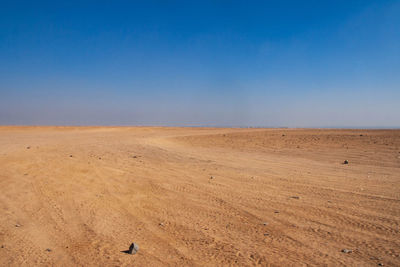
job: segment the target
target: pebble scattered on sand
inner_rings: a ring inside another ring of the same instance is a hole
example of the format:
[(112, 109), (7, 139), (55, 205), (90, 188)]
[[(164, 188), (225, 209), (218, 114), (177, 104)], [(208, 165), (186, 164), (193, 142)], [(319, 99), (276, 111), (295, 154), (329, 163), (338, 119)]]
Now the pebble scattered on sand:
[(210, 179), (214, 179), (214, 176), (210, 176)]
[(29, 146), (27, 147), (26, 148), (26, 149), (30, 149), (32, 147)]
[(47, 252), (51, 252), (52, 250), (49, 248), (46, 249)]
[(73, 157), (71, 154), (69, 157)]
[(343, 164), (348, 164), (350, 162), (348, 160), (344, 160)]
[(136, 254), (138, 252), (139, 248), (139, 247), (136, 243), (132, 243), (129, 248), (128, 253), (131, 254)]
[(275, 210), (274, 213), (279, 213), (279, 211), (277, 210)]
[(161, 222), (160, 224), (159, 222), (159, 226), (160, 226), (164, 227), (165, 225), (165, 224)]
[(346, 253), (352, 253), (352, 250), (346, 249), (342, 249), (341, 252)]
[(298, 196), (291, 196), (290, 198), (296, 199), (300, 199), (300, 197)]
[(16, 225), (15, 223), (15, 227), (20, 227), (21, 225), (17, 223)]
[(265, 226), (268, 225), (268, 222), (263, 222), (264, 227)]

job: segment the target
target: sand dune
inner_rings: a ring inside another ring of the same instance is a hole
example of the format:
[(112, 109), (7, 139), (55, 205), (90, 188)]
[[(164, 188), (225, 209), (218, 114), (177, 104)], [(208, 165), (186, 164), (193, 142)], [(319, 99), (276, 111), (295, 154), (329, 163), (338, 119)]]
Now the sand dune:
[[(333, 130), (182, 128), (140, 127), (0, 127), (0, 266), (56, 265), (61, 266), (163, 266), (170, 265), (203, 266), (226, 265), (297, 266), (308, 265), (349, 266), (400, 266), (400, 130)], [(135, 241), (141, 249), (135, 256), (122, 253)], [(352, 253), (343, 253), (342, 249), (349, 249)], [(350, 164), (341, 164), (346, 158)]]

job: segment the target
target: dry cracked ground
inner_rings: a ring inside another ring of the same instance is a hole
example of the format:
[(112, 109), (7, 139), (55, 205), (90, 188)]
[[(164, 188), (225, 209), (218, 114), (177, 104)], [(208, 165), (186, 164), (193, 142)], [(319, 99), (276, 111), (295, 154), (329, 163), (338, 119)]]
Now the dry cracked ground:
[[(216, 266), (229, 265), (252, 266), (321, 266), (400, 266), (400, 130), (258, 129), (131, 127), (0, 127), (0, 265), (5, 266), (133, 266)], [(139, 245), (139, 251), (135, 256), (123, 253), (133, 241)]]

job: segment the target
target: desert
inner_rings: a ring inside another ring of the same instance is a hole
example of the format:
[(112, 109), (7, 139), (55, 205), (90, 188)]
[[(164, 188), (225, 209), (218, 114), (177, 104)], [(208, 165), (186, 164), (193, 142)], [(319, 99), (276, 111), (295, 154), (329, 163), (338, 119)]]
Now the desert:
[[(226, 266), (400, 266), (400, 130), (300, 129), (169, 127), (26, 127), (2, 126), (0, 132), (0, 266)], [(133, 242), (139, 246), (138, 253), (131, 255), (125, 252)]]

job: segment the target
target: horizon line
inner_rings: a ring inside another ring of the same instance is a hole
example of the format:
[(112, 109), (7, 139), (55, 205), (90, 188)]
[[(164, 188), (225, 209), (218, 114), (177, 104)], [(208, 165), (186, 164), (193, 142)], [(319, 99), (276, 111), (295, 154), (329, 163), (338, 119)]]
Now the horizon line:
[(175, 128), (212, 128), (243, 129), (323, 129), (327, 129), (341, 130), (339, 129), (348, 130), (400, 130), (400, 126), (359, 126), (355, 127), (351, 126), (251, 126), (213, 125), (153, 125), (155, 124), (147, 125), (134, 124), (130, 125), (117, 125), (119, 124), (101, 125), (91, 124), (85, 125), (63, 124), (39, 124), (35, 125), (23, 124), (0, 124), (0, 127), (83, 127), (102, 127), (106, 128), (117, 127), (152, 127)]

